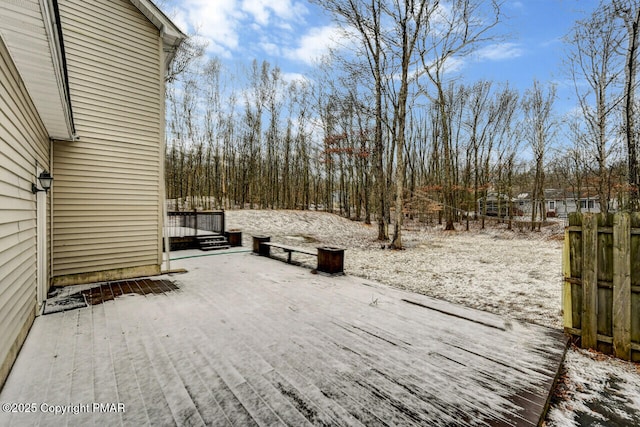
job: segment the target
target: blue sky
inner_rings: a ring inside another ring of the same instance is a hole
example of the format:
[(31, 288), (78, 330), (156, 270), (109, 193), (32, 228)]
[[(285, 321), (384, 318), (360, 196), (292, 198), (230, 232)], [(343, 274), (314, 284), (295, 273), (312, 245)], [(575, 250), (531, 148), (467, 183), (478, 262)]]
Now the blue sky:
[[(264, 60), (280, 67), (286, 77), (294, 78), (312, 71), (314, 60), (339, 40), (338, 31), (328, 15), (319, 8), (303, 0), (164, 0), (163, 8), (179, 27), (188, 33), (196, 32), (208, 41), (208, 54), (220, 58), (231, 67), (250, 63), (253, 59)], [(573, 90), (562, 67), (564, 46), (561, 40), (574, 23), (597, 5), (597, 0), (507, 0), (504, 10), (507, 18), (500, 28), (508, 37), (499, 44), (486, 47), (459, 65), (458, 74), (464, 79), (470, 81), (485, 78), (499, 82), (508, 82), (513, 87), (522, 90), (530, 86), (534, 77), (543, 82), (555, 82), (558, 86), (557, 112), (563, 114), (574, 107)]]

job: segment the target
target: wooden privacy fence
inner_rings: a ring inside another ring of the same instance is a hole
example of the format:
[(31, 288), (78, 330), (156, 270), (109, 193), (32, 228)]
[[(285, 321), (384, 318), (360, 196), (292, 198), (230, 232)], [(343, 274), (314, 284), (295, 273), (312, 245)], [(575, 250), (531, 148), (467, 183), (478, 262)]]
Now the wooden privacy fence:
[(627, 360), (640, 361), (640, 213), (618, 213), (609, 215), (599, 214), (570, 214), (569, 225), (566, 229), (563, 256), (563, 272), (564, 276), (563, 305), (565, 331), (571, 334), (583, 348), (592, 348)]

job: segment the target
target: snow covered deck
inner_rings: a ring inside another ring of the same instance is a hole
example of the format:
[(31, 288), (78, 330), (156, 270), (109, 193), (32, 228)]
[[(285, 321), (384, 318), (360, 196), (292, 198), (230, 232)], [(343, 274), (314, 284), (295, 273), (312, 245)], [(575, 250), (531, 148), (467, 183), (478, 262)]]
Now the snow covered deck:
[[(353, 276), (327, 277), (311, 274), (309, 270), (244, 253), (236, 253), (172, 261), (172, 268), (186, 268), (189, 273), (161, 278), (173, 281), (179, 288), (127, 294), (125, 288), (114, 286), (126, 294), (93, 306), (38, 317), (0, 396), (1, 403), (36, 403), (36, 413), (24, 414), (0, 413), (0, 425), (309, 425), (538, 425), (568, 342), (561, 331), (504, 320), (497, 316), (379, 285)], [(42, 413), (57, 406), (66, 407), (64, 414)], [(117, 404), (94, 408), (92, 402)], [(109, 407), (113, 413), (92, 412)]]

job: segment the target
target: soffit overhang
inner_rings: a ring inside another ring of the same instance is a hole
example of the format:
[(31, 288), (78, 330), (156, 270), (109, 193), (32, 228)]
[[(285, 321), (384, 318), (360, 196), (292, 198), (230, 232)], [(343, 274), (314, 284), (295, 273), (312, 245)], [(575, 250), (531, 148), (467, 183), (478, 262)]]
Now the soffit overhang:
[(165, 66), (168, 67), (175, 55), (175, 53), (182, 41), (188, 37), (150, 0), (129, 0), (160, 32), (160, 35), (163, 41), (163, 45), (166, 56)]
[[(4, 0), (0, 12), (0, 35), (8, 49), (30, 96), (51, 139), (56, 140), (71, 140), (76, 139), (64, 52), (63, 38), (57, 6), (57, 0)], [(160, 32), (165, 53), (165, 67), (169, 66), (178, 47), (187, 36), (158, 8), (150, 0), (129, 0)]]
[(62, 140), (74, 139), (74, 129), (71, 105), (69, 97), (65, 62), (53, 0), (9, 0), (3, 2), (0, 12), (0, 34), (10, 53), (11, 57), (19, 72), (21, 78), (51, 139)]

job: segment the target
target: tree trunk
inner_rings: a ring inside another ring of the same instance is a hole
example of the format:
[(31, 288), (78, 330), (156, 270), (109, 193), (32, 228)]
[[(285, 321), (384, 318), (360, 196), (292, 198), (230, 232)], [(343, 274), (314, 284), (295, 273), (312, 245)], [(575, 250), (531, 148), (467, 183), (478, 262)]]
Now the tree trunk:
[(634, 210), (640, 209), (640, 180), (637, 150), (635, 114), (635, 92), (637, 69), (637, 64), (638, 36), (640, 20), (640, 8), (632, 12), (634, 17), (626, 22), (628, 34), (628, 45), (626, 62), (625, 95), (625, 134), (628, 156), (628, 180), (630, 188), (630, 207)]

